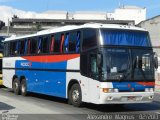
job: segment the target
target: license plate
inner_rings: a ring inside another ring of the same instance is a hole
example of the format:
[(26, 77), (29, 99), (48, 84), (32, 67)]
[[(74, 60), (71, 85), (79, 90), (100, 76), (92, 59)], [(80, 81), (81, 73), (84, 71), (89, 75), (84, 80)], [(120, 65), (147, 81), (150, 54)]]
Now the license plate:
[(132, 96), (127, 97), (127, 100), (130, 101), (135, 101), (136, 99), (136, 97)]

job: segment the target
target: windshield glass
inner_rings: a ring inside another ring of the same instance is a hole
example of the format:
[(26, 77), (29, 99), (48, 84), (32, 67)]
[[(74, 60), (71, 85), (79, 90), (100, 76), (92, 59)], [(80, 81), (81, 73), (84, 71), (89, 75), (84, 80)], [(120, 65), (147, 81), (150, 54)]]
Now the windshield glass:
[(103, 45), (117, 45), (132, 46), (136, 46), (151, 47), (150, 38), (148, 32), (144, 31), (127, 30), (111, 29), (101, 29), (101, 33), (102, 39), (100, 43)]
[(154, 67), (153, 62), (154, 64), (153, 58), (153, 54), (151, 50), (137, 50), (136, 49), (132, 50), (132, 52), (133, 60), (132, 58), (133, 69), (132, 73), (133, 75), (133, 79), (138, 80), (153, 79), (154, 79)]
[(153, 60), (153, 54), (151, 50), (132, 49), (125, 48), (103, 48), (103, 57), (102, 76), (102, 80), (149, 80), (154, 79), (154, 70), (153, 63), (152, 58)]

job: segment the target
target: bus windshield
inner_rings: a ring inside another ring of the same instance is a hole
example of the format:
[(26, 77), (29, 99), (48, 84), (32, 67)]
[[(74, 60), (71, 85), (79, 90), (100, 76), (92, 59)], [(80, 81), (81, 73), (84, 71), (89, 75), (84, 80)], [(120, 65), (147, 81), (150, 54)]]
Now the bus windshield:
[(123, 48), (103, 48), (103, 57), (102, 76), (102, 80), (154, 80), (154, 72), (153, 59), (153, 55), (152, 50), (133, 49)]
[(103, 45), (117, 45), (132, 46), (150, 47), (151, 47), (150, 39), (149, 34), (148, 32), (144, 31), (126, 30), (110, 29), (112, 30), (106, 29), (101, 29), (101, 34), (102, 38), (100, 42)]

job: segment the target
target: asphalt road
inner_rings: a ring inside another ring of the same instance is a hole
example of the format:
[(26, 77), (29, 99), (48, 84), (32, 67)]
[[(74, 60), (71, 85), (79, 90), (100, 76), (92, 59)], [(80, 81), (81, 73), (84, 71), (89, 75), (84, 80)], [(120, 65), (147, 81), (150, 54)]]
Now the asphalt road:
[(6, 88), (0, 88), (0, 115), (1, 113), (0, 119), (5, 120), (4, 118), (6, 117), (13, 120), (64, 120), (85, 120), (89, 119), (93, 120), (98, 119), (105, 119), (110, 120), (114, 119), (119, 120), (130, 120), (139, 119), (143, 120), (152, 119), (160, 119), (160, 93), (155, 93), (155, 97), (153, 102), (152, 103), (138, 104), (130, 104), (122, 106), (114, 105), (97, 105), (85, 103), (83, 107), (79, 108), (77, 108), (71, 105), (68, 105), (66, 100), (54, 97), (37, 94), (30, 94), (29, 96), (25, 97), (24, 97), (20, 95), (16, 95), (12, 92)]

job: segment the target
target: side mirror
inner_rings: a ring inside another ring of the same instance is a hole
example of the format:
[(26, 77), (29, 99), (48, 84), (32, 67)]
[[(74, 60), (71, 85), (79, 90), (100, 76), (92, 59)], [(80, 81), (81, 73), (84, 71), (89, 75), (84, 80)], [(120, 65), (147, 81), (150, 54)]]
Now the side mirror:
[(102, 54), (98, 53), (97, 56), (97, 65), (99, 69), (102, 65), (103, 63), (103, 58)]
[(155, 52), (154, 54), (154, 65), (155, 69), (158, 69), (158, 56)]

